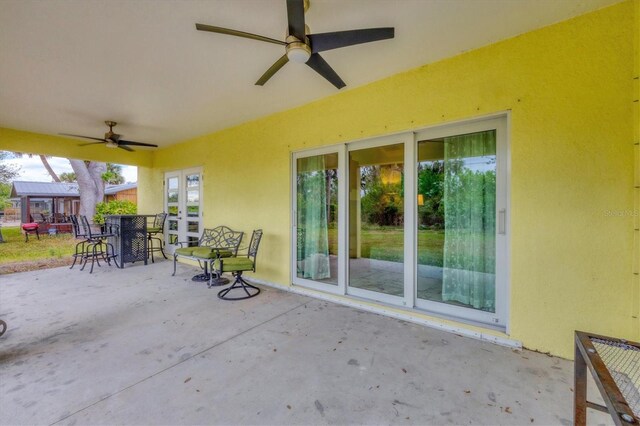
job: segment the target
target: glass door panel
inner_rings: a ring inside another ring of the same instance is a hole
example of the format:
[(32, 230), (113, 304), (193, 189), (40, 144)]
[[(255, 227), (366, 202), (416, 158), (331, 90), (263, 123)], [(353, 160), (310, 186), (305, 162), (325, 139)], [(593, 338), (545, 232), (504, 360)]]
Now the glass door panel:
[(295, 159), (295, 216), (294, 220), (295, 246), (295, 277), (300, 284), (308, 280), (337, 287), (339, 279), (338, 246), (338, 153), (329, 153)]
[(496, 312), (496, 179), (497, 165), (496, 130), (490, 130), (473, 133), (418, 141), (417, 189), (417, 298), (492, 313)]
[(165, 227), (166, 245), (169, 252), (173, 252), (175, 244), (179, 241), (179, 204), (180, 206), (179, 188), (180, 178), (179, 173), (167, 173), (165, 177), (165, 182), (166, 194), (165, 194), (167, 217), (167, 222)]
[(404, 144), (394, 144), (370, 148), (351, 150), (348, 157), (349, 179), (349, 212), (348, 225), (349, 257), (348, 265), (349, 289), (358, 289), (400, 297), (404, 297)]
[(181, 170), (165, 173), (165, 185), (166, 191), (165, 195), (166, 211), (168, 215), (165, 230), (167, 249), (172, 254), (177, 242), (186, 242), (190, 245), (197, 245), (201, 232), (201, 214), (200, 205), (202, 197), (201, 174), (199, 169)]
[(201, 178), (200, 172), (183, 172), (186, 196), (185, 198), (186, 222), (185, 231), (189, 245), (197, 245), (201, 232), (200, 226), (201, 218), (200, 212)]

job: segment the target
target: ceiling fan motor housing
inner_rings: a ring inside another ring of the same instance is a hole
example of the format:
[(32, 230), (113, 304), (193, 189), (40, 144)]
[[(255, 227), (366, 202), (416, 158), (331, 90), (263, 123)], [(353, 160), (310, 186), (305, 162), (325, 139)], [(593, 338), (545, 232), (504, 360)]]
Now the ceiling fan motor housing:
[(293, 62), (300, 63), (306, 63), (309, 59), (311, 55), (311, 49), (307, 43), (299, 41), (296, 37), (290, 35), (287, 38), (286, 53), (289, 60)]

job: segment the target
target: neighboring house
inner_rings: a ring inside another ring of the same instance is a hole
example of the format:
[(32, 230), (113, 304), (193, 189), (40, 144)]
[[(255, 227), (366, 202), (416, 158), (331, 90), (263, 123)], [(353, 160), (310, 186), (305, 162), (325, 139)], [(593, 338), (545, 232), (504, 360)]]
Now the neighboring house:
[[(38, 220), (40, 214), (49, 217), (54, 217), (58, 214), (67, 215), (78, 214), (80, 206), (80, 196), (77, 183), (71, 183), (14, 181), (11, 190), (11, 201), (20, 207), (20, 220), (24, 223), (29, 222), (33, 219)], [(128, 183), (120, 185), (107, 185), (105, 189), (105, 201), (126, 199), (136, 203), (137, 183)]]
[[(245, 246), (254, 228), (265, 230), (255, 272), (248, 280), (490, 341), (573, 357), (573, 331), (578, 329), (640, 341), (640, 122), (638, 81), (640, 20), (637, 1), (624, 2), (338, 93), (307, 104), (153, 150), (130, 152), (97, 147), (77, 148), (78, 140), (0, 128), (0, 140), (5, 149), (139, 165), (139, 211), (168, 213), (166, 236), (169, 241), (197, 240), (203, 229), (223, 225), (247, 232)], [(442, 229), (421, 228), (418, 215), (434, 201), (418, 179), (420, 170), (432, 169), (444, 163), (442, 199), (444, 214), (433, 221)], [(388, 188), (383, 201), (391, 219), (364, 215), (373, 203), (365, 184), (379, 177), (378, 188)], [(266, 103), (273, 85), (255, 90)], [(439, 247), (439, 257), (427, 251), (430, 242)], [(424, 49), (437, 49), (437, 41), (425, 40)], [(256, 99), (238, 99), (237, 108)], [(174, 77), (187, 87), (187, 76)]]
[(105, 190), (105, 201), (121, 200), (126, 200), (137, 204), (137, 183), (127, 183), (119, 185), (108, 185)]

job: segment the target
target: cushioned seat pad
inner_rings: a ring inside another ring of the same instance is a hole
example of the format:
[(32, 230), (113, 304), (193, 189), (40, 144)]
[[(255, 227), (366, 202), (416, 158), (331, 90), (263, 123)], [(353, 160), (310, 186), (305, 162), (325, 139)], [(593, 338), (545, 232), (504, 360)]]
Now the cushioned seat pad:
[[(234, 257), (222, 260), (222, 265), (223, 269), (222, 272), (226, 272), (241, 271), (253, 270), (253, 261), (246, 257)], [(214, 268), (219, 271), (220, 269), (220, 260), (216, 260), (214, 263)]]
[(148, 227), (147, 230), (148, 233), (157, 233), (161, 231), (161, 228), (157, 227)]
[(184, 248), (179, 248), (175, 249), (175, 254), (183, 256), (191, 256), (195, 247), (182, 247)]
[(189, 247), (179, 248), (175, 250), (175, 254), (182, 256), (191, 256), (203, 259), (213, 259), (218, 257), (218, 251), (220, 257), (230, 257), (233, 253), (229, 250), (222, 250), (216, 251), (209, 247), (203, 246), (205, 247)]

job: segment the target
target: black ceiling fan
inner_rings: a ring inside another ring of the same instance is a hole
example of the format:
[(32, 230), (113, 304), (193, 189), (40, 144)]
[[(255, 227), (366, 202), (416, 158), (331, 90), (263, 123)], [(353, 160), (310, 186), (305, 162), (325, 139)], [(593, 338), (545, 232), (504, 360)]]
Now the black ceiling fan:
[(305, 24), (305, 13), (309, 6), (309, 0), (287, 0), (288, 30), (286, 41), (282, 41), (246, 32), (202, 24), (196, 24), (197, 30), (224, 34), (247, 38), (281, 45), (285, 47), (286, 53), (275, 62), (260, 78), (255, 84), (262, 86), (279, 70), (289, 61), (305, 63), (339, 89), (347, 85), (318, 53), (347, 46), (394, 38), (394, 27), (362, 29), (314, 34), (309, 34), (309, 28)]
[(109, 126), (109, 131), (105, 133), (104, 138), (98, 138), (80, 135), (61, 133), (59, 134), (61, 135), (77, 137), (99, 141), (88, 143), (78, 145), (81, 146), (85, 146), (104, 143), (108, 148), (120, 148), (129, 151), (135, 151), (128, 146), (158, 147), (158, 145), (138, 142), (123, 140), (120, 139), (121, 135), (115, 134), (112, 130), (118, 123), (114, 121), (105, 121), (105, 125)]

